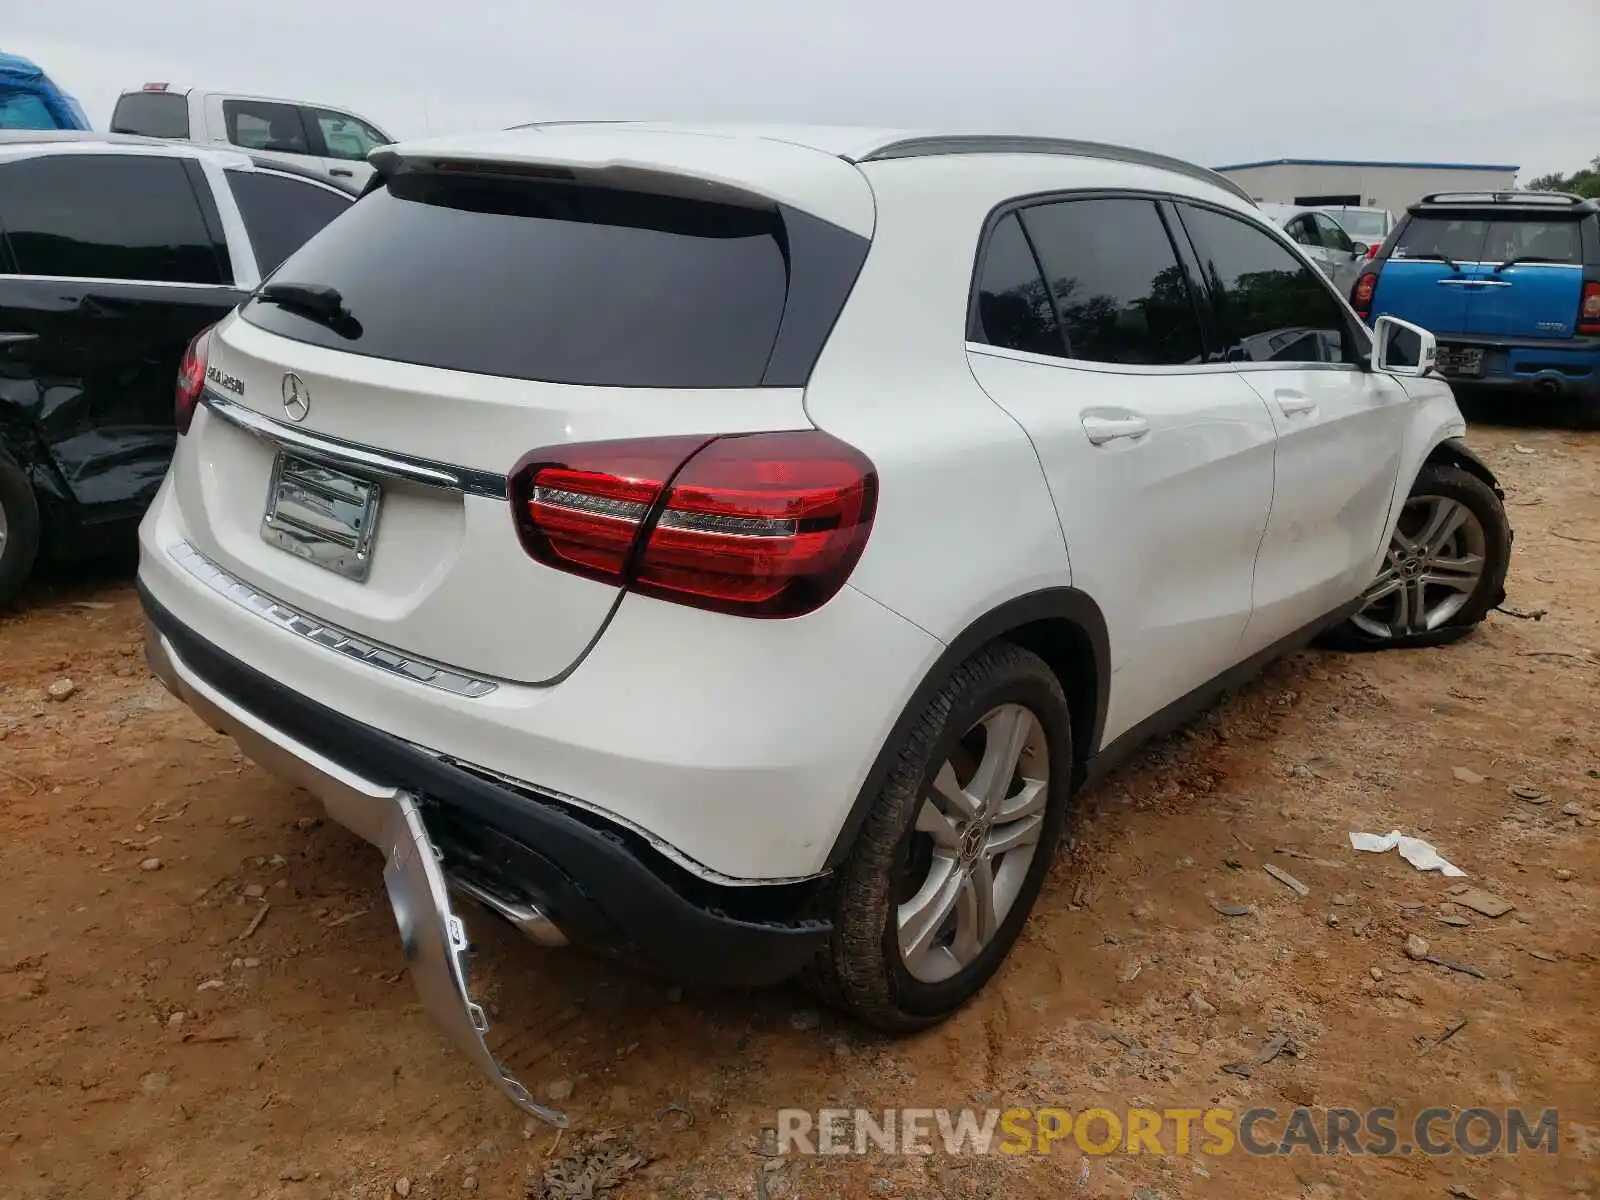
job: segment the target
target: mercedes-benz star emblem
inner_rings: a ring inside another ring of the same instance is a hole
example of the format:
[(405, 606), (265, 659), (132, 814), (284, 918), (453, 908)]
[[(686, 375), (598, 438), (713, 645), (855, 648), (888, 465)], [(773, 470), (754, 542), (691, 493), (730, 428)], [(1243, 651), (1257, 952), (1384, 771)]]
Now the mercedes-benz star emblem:
[(297, 374), (289, 373), (284, 375), (281, 388), (284, 412), (291, 421), (298, 422), (303, 421), (309, 411), (311, 396), (309, 390)]

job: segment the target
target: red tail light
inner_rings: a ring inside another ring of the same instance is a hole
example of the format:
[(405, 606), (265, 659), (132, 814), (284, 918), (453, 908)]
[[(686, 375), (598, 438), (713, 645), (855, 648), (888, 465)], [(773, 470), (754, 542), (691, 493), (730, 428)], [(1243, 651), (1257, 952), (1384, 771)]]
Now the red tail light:
[(195, 408), (203, 392), (206, 374), (211, 327), (207, 327), (191, 340), (180, 363), (176, 384), (175, 401), (175, 422), (179, 434), (184, 435), (189, 431)]
[(1381, 243), (1375, 242), (1368, 244), (1365, 256), (1364, 257), (1369, 260), (1375, 257), (1381, 247)]
[(1359, 276), (1352, 290), (1352, 304), (1358, 314), (1363, 320), (1367, 319), (1370, 310), (1378, 276), (1376, 271), (1364, 273)]
[(1580, 335), (1600, 335), (1600, 281), (1591, 280), (1584, 283), (1580, 305), (1577, 330)]
[(875, 467), (858, 450), (819, 430), (708, 437), (679, 437), (582, 444), (527, 455), (512, 476), (513, 508), (522, 542), (529, 555), (546, 565), (695, 607), (759, 617), (789, 617), (815, 610), (836, 594), (857, 563), (870, 533), (878, 497)]

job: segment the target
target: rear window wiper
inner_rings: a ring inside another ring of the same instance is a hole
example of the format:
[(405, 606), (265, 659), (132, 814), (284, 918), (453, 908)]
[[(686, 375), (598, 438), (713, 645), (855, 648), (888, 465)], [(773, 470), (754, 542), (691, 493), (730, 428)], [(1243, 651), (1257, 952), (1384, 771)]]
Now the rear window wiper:
[(1459, 272), (1461, 268), (1453, 259), (1441, 252), (1437, 251), (1422, 252), (1420, 253), (1407, 251), (1403, 257), (1412, 260), (1434, 260), (1443, 262), (1453, 270)]
[(341, 293), (332, 286), (286, 282), (269, 283), (258, 291), (255, 298), (260, 302), (274, 304), (321, 324), (342, 336), (354, 340), (361, 336), (362, 329), (345, 304)]
[(1511, 266), (1526, 263), (1542, 263), (1563, 264), (1567, 263), (1569, 259), (1537, 255), (1516, 255), (1498, 264), (1494, 269), (1497, 273)]

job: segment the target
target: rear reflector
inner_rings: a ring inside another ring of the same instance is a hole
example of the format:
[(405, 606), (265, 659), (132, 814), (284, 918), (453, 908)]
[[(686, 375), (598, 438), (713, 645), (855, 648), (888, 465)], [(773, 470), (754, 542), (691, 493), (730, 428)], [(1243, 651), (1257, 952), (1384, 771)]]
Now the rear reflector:
[(176, 382), (174, 418), (179, 435), (185, 435), (189, 430), (195, 409), (203, 393), (208, 363), (209, 341), (213, 327), (206, 327), (191, 340), (180, 363)]
[(1584, 283), (1580, 306), (1577, 330), (1580, 335), (1600, 335), (1600, 281), (1591, 280)]
[(546, 565), (695, 607), (759, 617), (793, 617), (816, 609), (838, 592), (858, 561), (870, 532), (877, 500), (877, 473), (859, 451), (826, 433), (811, 430), (707, 437), (679, 437), (582, 444), (527, 455), (512, 477), (514, 508), (521, 542), (530, 555)]

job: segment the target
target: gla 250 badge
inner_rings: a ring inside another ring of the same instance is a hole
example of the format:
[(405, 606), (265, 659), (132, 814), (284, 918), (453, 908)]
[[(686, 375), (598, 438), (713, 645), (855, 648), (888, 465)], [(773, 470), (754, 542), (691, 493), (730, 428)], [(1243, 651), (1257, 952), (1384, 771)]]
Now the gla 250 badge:
[(244, 386), (241, 380), (220, 370), (214, 366), (208, 365), (206, 371), (207, 378), (219, 386), (240, 396), (244, 395)]

